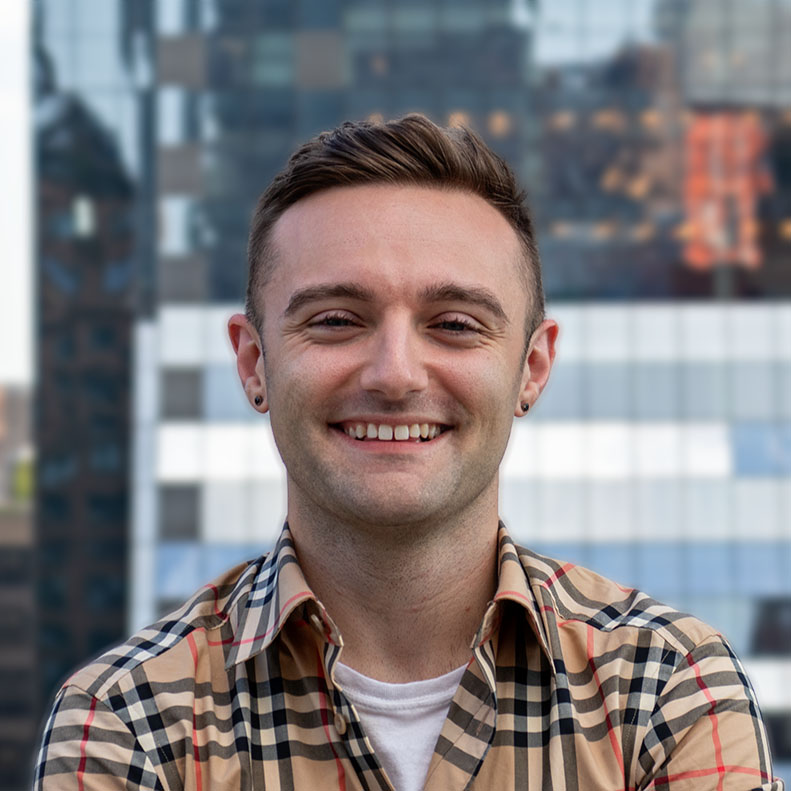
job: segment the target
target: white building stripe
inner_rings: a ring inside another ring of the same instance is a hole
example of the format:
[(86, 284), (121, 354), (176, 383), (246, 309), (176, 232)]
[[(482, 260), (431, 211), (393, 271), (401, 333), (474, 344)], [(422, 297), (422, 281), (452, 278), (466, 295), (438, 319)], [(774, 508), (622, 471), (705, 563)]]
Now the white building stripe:
[(706, 303), (640, 303), (625, 305), (598, 303), (548, 305), (547, 314), (557, 320), (560, 326), (558, 358), (561, 363), (584, 362), (632, 362), (639, 363), (662, 362), (754, 362), (791, 361), (791, 302), (719, 305)]
[(696, 478), (725, 478), (733, 475), (733, 461), (728, 424), (724, 422), (700, 422), (571, 421), (533, 422), (523, 420), (515, 423), (501, 471), (502, 479), (583, 479), (606, 480), (671, 478), (686, 476)]
[(155, 364), (158, 341), (157, 329), (153, 322), (137, 322), (134, 328), (133, 402), (131, 480), (131, 531), (133, 538), (129, 561), (130, 601), (128, 610), (129, 630), (133, 632), (154, 621), (156, 614), (155, 587), (156, 550), (158, 541), (157, 492), (155, 472), (158, 402), (158, 378)]
[(750, 658), (742, 661), (755, 690), (763, 714), (784, 712), (791, 716), (791, 659), (781, 658)]
[(261, 421), (257, 426), (246, 422), (205, 424), (198, 422), (169, 422), (160, 424), (158, 430), (156, 474), (159, 483), (176, 483), (216, 481), (263, 480), (284, 480), (284, 471), (267, 421)]

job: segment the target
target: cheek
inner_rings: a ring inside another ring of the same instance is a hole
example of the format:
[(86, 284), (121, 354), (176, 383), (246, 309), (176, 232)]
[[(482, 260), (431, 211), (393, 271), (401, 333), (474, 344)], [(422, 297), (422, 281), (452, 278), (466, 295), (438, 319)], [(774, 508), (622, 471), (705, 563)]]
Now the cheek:
[(463, 399), (480, 408), (489, 405), (484, 411), (492, 417), (496, 417), (498, 410), (494, 405), (503, 409), (516, 403), (521, 385), (521, 370), (515, 373), (512, 366), (489, 363), (481, 366), (467, 365), (455, 367), (452, 374), (453, 386)]
[(273, 428), (286, 422), (292, 422), (302, 416), (322, 413), (333, 399), (346, 390), (343, 384), (349, 380), (349, 368), (338, 355), (323, 349), (314, 349), (301, 354), (273, 359), (269, 369), (270, 374), (266, 382)]

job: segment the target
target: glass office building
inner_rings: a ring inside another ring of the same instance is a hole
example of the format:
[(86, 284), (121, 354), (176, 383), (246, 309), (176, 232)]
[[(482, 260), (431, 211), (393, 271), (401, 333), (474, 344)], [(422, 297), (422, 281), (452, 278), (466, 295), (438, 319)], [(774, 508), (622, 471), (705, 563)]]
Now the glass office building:
[[(112, 557), (129, 569), (128, 600), (99, 592), (93, 601), (124, 606), (128, 628), (138, 628), (237, 561), (255, 556), (272, 544), (285, 515), (283, 472), (266, 423), (243, 399), (225, 336), (225, 319), (242, 306), (247, 225), (257, 196), (299, 141), (347, 118), (388, 118), (418, 109), (442, 124), (469, 124), (514, 165), (529, 192), (537, 221), (549, 307), (562, 326), (556, 371), (534, 414), (516, 424), (503, 471), (502, 512), (516, 538), (534, 549), (583, 564), (697, 614), (723, 631), (749, 666), (771, 731), (782, 777), (791, 761), (791, 4), (786, 0), (494, 0), (160, 0), (156, 3), (115, 0), (43, 0), (38, 4), (41, 49), (49, 55), (61, 102), (79, 103), (95, 125), (86, 154), (105, 163), (94, 168), (108, 185), (100, 197), (79, 184), (66, 188), (73, 235), (87, 223), (101, 243), (72, 266), (129, 274), (117, 293), (84, 276), (73, 293), (114, 305), (115, 352), (95, 362), (123, 395), (106, 401), (127, 414), (126, 433), (113, 434), (126, 496), (88, 511), (66, 510), (63, 523), (104, 558), (83, 561), (97, 570)], [(94, 486), (66, 484), (89, 472), (63, 464), (64, 495), (90, 501)], [(73, 319), (87, 322), (79, 337), (92, 338), (97, 315), (75, 301)], [(95, 533), (113, 523), (115, 544), (95, 544)], [(41, 279), (59, 270), (40, 253)], [(65, 534), (40, 532), (42, 554), (48, 545)], [(107, 516), (90, 528), (81, 513)]]
[[(153, 166), (145, 152), (147, 36), (151, 28), (144, 4), (103, 2), (38, 2), (34, 4), (33, 66), (35, 202), (36, 382), (33, 428), (36, 451), (34, 541), (24, 579), (34, 588), (35, 616), (29, 623), (35, 630), (34, 694), (26, 696), (27, 715), (38, 721), (58, 686), (76, 666), (125, 636), (128, 610), (128, 572), (132, 371), (131, 341), (136, 320), (146, 314), (145, 289), (151, 257), (145, 245), (155, 224), (149, 214), (147, 178)], [(0, 789), (30, 787), (30, 737), (22, 749), (19, 743), (0, 768)]]

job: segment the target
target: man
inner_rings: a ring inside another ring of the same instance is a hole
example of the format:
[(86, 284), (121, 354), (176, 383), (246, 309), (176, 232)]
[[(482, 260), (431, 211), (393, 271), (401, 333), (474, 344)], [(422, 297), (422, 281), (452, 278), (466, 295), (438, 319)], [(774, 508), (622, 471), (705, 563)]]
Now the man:
[(782, 789), (773, 778), (757, 703), (739, 664), (721, 637), (700, 622), (584, 570), (518, 549), (498, 520), (498, 471), (514, 416), (522, 418), (537, 400), (551, 371), (557, 327), (544, 317), (540, 273), (530, 220), (510, 170), (479, 139), (463, 129), (442, 130), (419, 115), (384, 124), (347, 124), (302, 146), (262, 197), (251, 228), (247, 314), (233, 316), (228, 324), (241, 382), (253, 408), (268, 414), (287, 471), (289, 519), (273, 552), (203, 588), (179, 610), (78, 672), (60, 691), (45, 734), (36, 783), (41, 789), (436, 789)]

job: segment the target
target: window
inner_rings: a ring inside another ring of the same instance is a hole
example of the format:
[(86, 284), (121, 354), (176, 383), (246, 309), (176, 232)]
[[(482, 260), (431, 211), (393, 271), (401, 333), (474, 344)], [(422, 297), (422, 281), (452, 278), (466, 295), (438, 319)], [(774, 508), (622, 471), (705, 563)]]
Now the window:
[(92, 494), (87, 497), (87, 509), (89, 522), (95, 525), (117, 525), (125, 522), (127, 515), (127, 508), (128, 502), (125, 493), (115, 494)]
[(162, 392), (161, 414), (164, 419), (192, 419), (201, 417), (203, 413), (202, 382), (202, 371), (198, 369), (167, 369), (162, 372)]
[(777, 476), (791, 474), (791, 423), (780, 424), (753, 422), (755, 423), (735, 423), (732, 432), (736, 472), (737, 475)]
[[(757, 604), (757, 610), (752, 638), (751, 653), (758, 655), (788, 657), (791, 653), (791, 596), (761, 599)], [(788, 756), (791, 758), (791, 749)]]
[(164, 540), (182, 540), (197, 539), (199, 531), (199, 487), (192, 485), (174, 485), (162, 485), (159, 490), (159, 519), (160, 537)]

